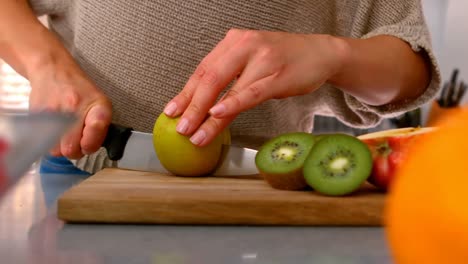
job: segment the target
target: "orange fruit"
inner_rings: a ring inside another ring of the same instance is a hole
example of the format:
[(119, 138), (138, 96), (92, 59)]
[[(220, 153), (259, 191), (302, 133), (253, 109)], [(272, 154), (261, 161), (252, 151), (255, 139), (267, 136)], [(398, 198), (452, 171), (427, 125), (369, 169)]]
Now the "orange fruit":
[(409, 157), (397, 173), (397, 177), (387, 197), (384, 219), (387, 239), (394, 261), (398, 264), (410, 264), (419, 263), (423, 264), (468, 263), (468, 108), (463, 108), (440, 120), (434, 125), (440, 128), (435, 132), (422, 136), (418, 142), (411, 147)]

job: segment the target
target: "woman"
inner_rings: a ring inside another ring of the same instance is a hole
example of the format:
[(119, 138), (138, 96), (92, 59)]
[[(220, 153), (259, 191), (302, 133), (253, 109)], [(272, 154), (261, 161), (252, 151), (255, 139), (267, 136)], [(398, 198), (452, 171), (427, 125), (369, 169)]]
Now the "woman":
[[(425, 104), (438, 92), (440, 76), (419, 0), (277, 1), (199, 1), (195, 0), (181, 1), (93, 1), (33, 0), (29, 2), (8, 0), (0, 2), (0, 56), (31, 82), (31, 110), (49, 109), (76, 112), (81, 118), (74, 129), (63, 137), (51, 154), (79, 160), (78, 165), (88, 171), (96, 171), (106, 162), (96, 160), (102, 151), (98, 151), (111, 121), (142, 131), (150, 132), (155, 120), (162, 111), (171, 116), (182, 116), (177, 129), (180, 134), (189, 135), (194, 145), (207, 145), (225, 126), (230, 126), (234, 144), (255, 147), (276, 134), (292, 131), (311, 131), (314, 115), (333, 115), (346, 124), (355, 127), (368, 127), (376, 125), (384, 118), (395, 116)], [(50, 31), (40, 24), (35, 16), (49, 14)]]

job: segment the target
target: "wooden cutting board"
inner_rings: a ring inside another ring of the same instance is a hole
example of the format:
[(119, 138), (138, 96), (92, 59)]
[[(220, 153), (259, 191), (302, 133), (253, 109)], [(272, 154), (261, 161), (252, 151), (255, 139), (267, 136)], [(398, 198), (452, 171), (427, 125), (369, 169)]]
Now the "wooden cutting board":
[(65, 221), (74, 222), (153, 224), (208, 224), (263, 225), (324, 225), (378, 226), (383, 225), (382, 217), (385, 195), (369, 185), (365, 185), (357, 192), (347, 197), (329, 197), (320, 195), (310, 190), (304, 191), (286, 191), (273, 189), (257, 175), (238, 177), (205, 177), (189, 178), (143, 172), (114, 169), (104, 169), (70, 189), (58, 199), (58, 217)]

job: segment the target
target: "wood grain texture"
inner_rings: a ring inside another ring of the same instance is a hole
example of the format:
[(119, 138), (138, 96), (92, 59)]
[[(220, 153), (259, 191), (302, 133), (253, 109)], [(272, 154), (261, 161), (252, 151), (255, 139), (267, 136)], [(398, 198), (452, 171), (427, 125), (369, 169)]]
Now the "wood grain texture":
[(383, 224), (382, 217), (385, 195), (368, 185), (363, 186), (358, 192), (346, 197), (329, 197), (320, 195), (312, 191), (286, 191), (274, 189), (258, 176), (220, 178), (222, 177), (185, 178), (152, 173), (114, 169), (104, 169), (67, 191), (58, 199), (58, 217), (64, 221), (73, 222), (154, 224), (177, 224), (270, 225), (310, 225), (333, 226), (340, 225), (363, 226), (379, 226)]

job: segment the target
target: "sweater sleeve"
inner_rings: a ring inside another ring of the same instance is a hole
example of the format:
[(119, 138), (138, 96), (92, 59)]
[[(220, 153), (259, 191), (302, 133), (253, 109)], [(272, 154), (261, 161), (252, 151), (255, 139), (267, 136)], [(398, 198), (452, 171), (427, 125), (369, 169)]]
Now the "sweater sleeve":
[(441, 81), (440, 70), (434, 53), (432, 47), (430, 35), (424, 16), (420, 0), (361, 0), (356, 10), (350, 35), (352, 37), (365, 39), (380, 35), (390, 35), (398, 38), (408, 43), (415, 52), (424, 52), (431, 64), (431, 81), (424, 91), (418, 98), (411, 100), (406, 100), (397, 104), (393, 103), (379, 106), (375, 106), (369, 105), (346, 93), (339, 95), (337, 90), (331, 92), (336, 96), (340, 97), (341, 104), (337, 103), (333, 103), (329, 106), (333, 112), (337, 113), (336, 117), (344, 123), (354, 127), (369, 127), (377, 125), (385, 118), (395, 117), (405, 112), (413, 110), (431, 101), (437, 93), (440, 87)]
[(65, 9), (67, 5), (67, 1), (59, 0), (28, 0), (29, 4), (33, 11), (36, 16), (48, 15), (55, 14), (59, 13)]

